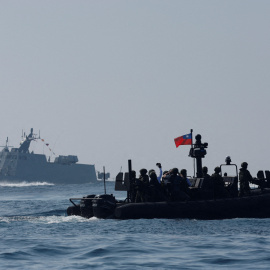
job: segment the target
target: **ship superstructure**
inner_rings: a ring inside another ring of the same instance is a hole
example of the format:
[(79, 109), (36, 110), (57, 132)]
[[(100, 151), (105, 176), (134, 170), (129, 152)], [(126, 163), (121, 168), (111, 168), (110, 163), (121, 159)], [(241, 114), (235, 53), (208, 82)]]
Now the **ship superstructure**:
[(15, 182), (27, 181), (30, 182), (36, 182), (40, 181), (58, 184), (66, 184), (85, 183), (97, 181), (97, 179), (94, 165), (82, 164), (77, 163), (78, 161), (78, 157), (74, 155), (65, 156), (61, 155), (55, 158), (54, 162), (47, 161), (45, 154), (36, 154), (33, 152), (29, 152), (31, 141), (41, 139), (33, 133), (33, 129), (31, 129), (29, 136), (24, 136), (19, 148), (11, 148), (10, 151), (7, 144), (0, 153), (0, 181)]

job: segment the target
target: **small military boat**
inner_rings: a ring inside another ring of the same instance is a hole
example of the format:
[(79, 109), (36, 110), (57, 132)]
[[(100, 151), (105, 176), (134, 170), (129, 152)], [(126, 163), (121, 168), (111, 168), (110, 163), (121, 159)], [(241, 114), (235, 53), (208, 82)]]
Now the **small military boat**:
[(201, 144), (201, 135), (197, 135), (195, 144), (192, 144), (189, 156), (196, 160), (196, 177), (189, 179), (192, 184), (190, 188), (191, 194), (190, 200), (180, 201), (172, 201), (168, 200), (136, 203), (132, 202), (130, 194), (132, 189), (132, 164), (130, 159), (128, 162), (128, 172), (124, 174), (120, 172), (117, 176), (115, 182), (115, 190), (128, 192), (126, 200), (118, 200), (111, 194), (96, 195), (92, 194), (81, 198), (70, 198), (70, 201), (73, 205), (67, 208), (67, 215), (76, 215), (88, 218), (93, 217), (102, 218), (125, 219), (138, 219), (142, 218), (146, 219), (161, 218), (201, 219), (204, 220), (223, 219), (242, 218), (270, 218), (270, 172), (265, 170), (266, 178), (263, 171), (259, 171), (254, 183), (259, 187), (251, 190), (249, 196), (238, 196), (238, 172), (237, 165), (232, 163), (229, 157), (226, 158), (226, 163), (220, 165), (221, 176), (225, 166), (235, 166), (235, 175), (231, 176), (222, 176), (228, 196), (221, 198), (214, 195), (209, 196), (208, 191), (204, 190), (204, 179), (202, 171), (202, 159), (206, 154), (207, 143)]

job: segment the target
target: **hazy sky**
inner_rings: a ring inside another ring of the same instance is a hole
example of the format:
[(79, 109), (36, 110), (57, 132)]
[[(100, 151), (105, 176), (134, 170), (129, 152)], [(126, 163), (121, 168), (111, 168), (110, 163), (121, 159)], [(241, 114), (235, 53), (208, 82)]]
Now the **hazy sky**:
[[(10, 144), (17, 147), (20, 141), (22, 129), (29, 133), (31, 127), (45, 139), (56, 154), (77, 155), (81, 163), (95, 164), (98, 171), (104, 166), (115, 177), (121, 166), (127, 171), (127, 160), (132, 158), (134, 170), (155, 168), (155, 162), (161, 162), (165, 170), (174, 167), (187, 169), (189, 175), (193, 174), (192, 159), (188, 157), (189, 146), (174, 147), (174, 138), (186, 134), (193, 128), (195, 134), (201, 133), (203, 142), (209, 142), (208, 154), (203, 161), (211, 173), (214, 167), (222, 163), (228, 154), (239, 165), (246, 160), (254, 177), (258, 169), (270, 169), (269, 150), (270, 129), (268, 122), (270, 107), (270, 1), (250, 1), (246, 0), (222, 1), (160, 1), (156, 0), (148, 1), (75, 1), (1, 1), (0, 18), (0, 60), (1, 118), (0, 141), (3, 146), (8, 135)], [(32, 145), (34, 152), (49, 155), (50, 151), (39, 142)]]

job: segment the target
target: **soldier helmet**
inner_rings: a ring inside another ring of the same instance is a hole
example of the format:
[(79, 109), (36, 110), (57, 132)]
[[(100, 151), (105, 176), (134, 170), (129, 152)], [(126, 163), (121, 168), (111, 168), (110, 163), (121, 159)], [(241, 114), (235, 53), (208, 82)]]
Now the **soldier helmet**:
[(151, 179), (156, 178), (157, 177), (155, 172), (153, 169), (150, 173), (149, 171), (149, 175)]
[(205, 165), (202, 169), (203, 173), (207, 173), (208, 171), (208, 169)]
[(248, 167), (248, 163), (247, 162), (243, 162), (241, 165), (241, 167), (246, 169)]
[(147, 174), (147, 170), (143, 168), (143, 169), (140, 170), (140, 174), (142, 175), (146, 175)]
[(228, 164), (229, 165), (231, 161), (230, 155), (229, 157), (228, 155), (225, 159), (226, 164)]
[(173, 168), (171, 171), (171, 172), (173, 175), (177, 175), (179, 171), (178, 172), (178, 168)]
[(220, 173), (221, 171), (220, 167), (215, 167), (214, 171), (216, 172), (214, 173)]
[(186, 169), (182, 169), (180, 173), (184, 176), (187, 176), (187, 170)]

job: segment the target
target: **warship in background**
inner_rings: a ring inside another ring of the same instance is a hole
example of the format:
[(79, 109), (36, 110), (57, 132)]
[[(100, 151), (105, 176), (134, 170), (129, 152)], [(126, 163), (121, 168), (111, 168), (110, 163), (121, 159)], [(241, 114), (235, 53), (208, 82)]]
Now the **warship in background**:
[(95, 166), (86, 164), (78, 164), (78, 157), (74, 155), (70, 155), (66, 156), (60, 155), (52, 162), (43, 154), (36, 154), (33, 152), (29, 152), (30, 142), (41, 138), (33, 134), (33, 129), (32, 127), (29, 136), (24, 136), (19, 148), (12, 148), (9, 151), (9, 147), (6, 142), (6, 145), (0, 153), (0, 182), (20, 182), (24, 181), (31, 182), (47, 182), (57, 184), (79, 184), (97, 181)]

